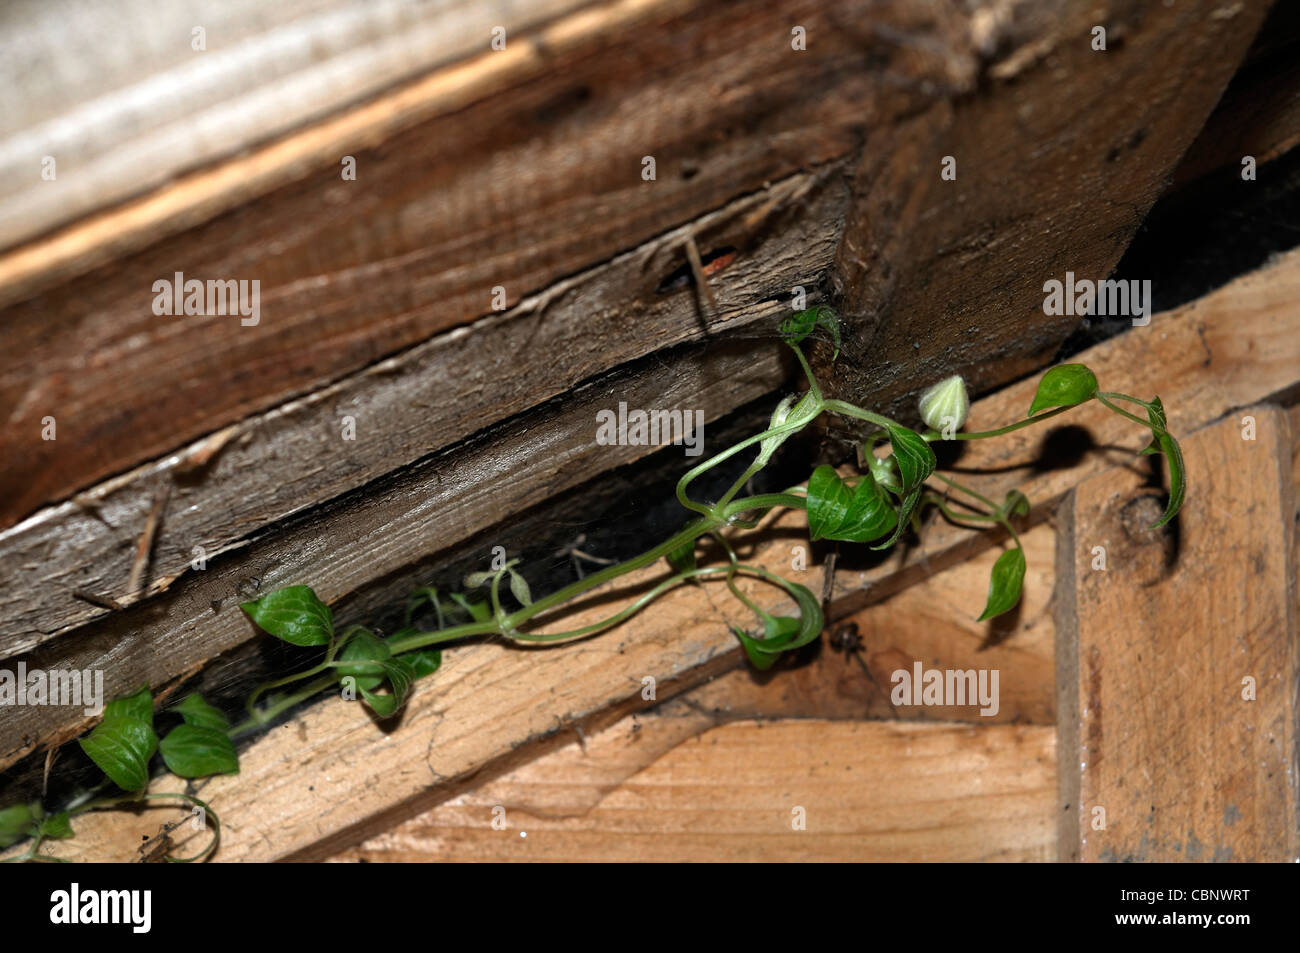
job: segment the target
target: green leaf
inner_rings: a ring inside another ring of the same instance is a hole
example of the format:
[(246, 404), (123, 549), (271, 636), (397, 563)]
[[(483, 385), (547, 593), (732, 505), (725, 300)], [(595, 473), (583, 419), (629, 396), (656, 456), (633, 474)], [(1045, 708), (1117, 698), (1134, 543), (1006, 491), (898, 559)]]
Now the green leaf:
[[(338, 656), (341, 663), (352, 662), (378, 663), (390, 658), (391, 651), (388, 645), (364, 628), (358, 627)], [(335, 670), (338, 680), (348, 677), (354, 678), (356, 687), (361, 691), (372, 690), (380, 686), (384, 680), (384, 674), (377, 664), (364, 664), (356, 665), (338, 664)]]
[(35, 834), (37, 825), (32, 809), (27, 803), (14, 805), (0, 810), (0, 848), (5, 848), (20, 840)]
[(516, 600), (523, 606), (529, 606), (532, 602), (531, 592), (528, 584), (525, 578), (514, 570), (512, 568), (509, 572), (510, 582), (510, 589)]
[(1169, 500), (1163, 515), (1150, 529), (1156, 529), (1168, 523), (1177, 514), (1185, 498), (1186, 486), (1185, 465), (1181, 449), (1175, 438), (1167, 431), (1167, 418), (1160, 398), (1156, 396), (1147, 406), (1148, 416), (1153, 433), (1152, 443), (1138, 453), (1141, 455), (1161, 453), (1165, 456), (1169, 472), (1170, 484)]
[(779, 658), (779, 651), (765, 651), (762, 646), (766, 640), (756, 639), (738, 627), (733, 625), (732, 630), (744, 647), (750, 663), (756, 668), (763, 671), (770, 669)]
[(162, 740), (159, 747), (166, 765), (175, 775), (185, 778), (196, 778), (219, 774), (234, 774), (239, 772), (238, 758), (232, 740), (224, 730), (202, 725), (186, 723), (175, 727)]
[(863, 475), (855, 487), (850, 488), (829, 465), (822, 465), (815, 470), (808, 484), (807, 507), (810, 538), (815, 541), (822, 538), (858, 542), (864, 542), (880, 538), (894, 528), (896, 516), (889, 498), (869, 473)]
[(923, 487), (917, 487), (904, 498), (898, 512), (893, 534), (885, 543), (870, 548), (874, 550), (881, 550), (889, 548), (899, 539), (917, 508), (920, 502), (923, 492)]
[(121, 714), (106, 715), (90, 734), (78, 741), (82, 749), (101, 770), (119, 787), (127, 791), (139, 791), (145, 787), (149, 779), (148, 762), (157, 749), (158, 741), (151, 724), (139, 718)]
[(487, 622), (491, 616), (491, 609), (485, 601), (471, 603), (466, 596), (460, 593), (450, 593), (449, 595), (452, 600), (469, 614), (470, 618), (475, 622)]
[(405, 653), (397, 657), (409, 663), (416, 679), (421, 678), (434, 672), (440, 667), (442, 656), (441, 650), (433, 649), (423, 649)]
[(823, 464), (815, 469), (808, 482), (807, 497), (807, 510), (810, 538), (814, 541), (824, 538), (844, 524), (853, 493), (831, 466)]
[(1014, 607), (1020, 598), (1026, 567), (1026, 562), (1022, 549), (1018, 546), (1002, 553), (995, 563), (991, 575), (988, 598), (985, 609), (977, 621), (983, 621), (1004, 613)]
[(290, 586), (267, 594), (257, 600), (243, 603), (242, 608), (259, 627), (273, 636), (299, 646), (326, 645), (334, 632), (331, 609), (319, 600), (312, 589), (306, 586)]
[(180, 715), (186, 724), (212, 728), (224, 732), (230, 727), (228, 718), (224, 713), (207, 702), (198, 694), (191, 694), (172, 709)]
[(672, 568), (679, 573), (694, 570), (697, 566), (695, 551), (695, 540), (689, 540), (676, 549), (667, 554), (666, 558)]
[(39, 832), (42, 837), (52, 839), (66, 839), (74, 836), (74, 832), (71, 826), (68, 811), (62, 811), (44, 818), (40, 823)]
[(1004, 515), (1008, 517), (1015, 516), (1027, 516), (1030, 511), (1030, 501), (1024, 493), (1017, 489), (1008, 491), (1001, 509)]
[(1185, 466), (1180, 446), (1174, 438), (1167, 431), (1156, 434), (1156, 439), (1166, 459), (1169, 472), (1170, 486), (1169, 497), (1165, 512), (1157, 523), (1153, 524), (1152, 529), (1160, 528), (1172, 520), (1181, 507), (1184, 500), (1186, 489)]
[(897, 425), (891, 425), (887, 428), (890, 438), (893, 452), (902, 482), (902, 494), (906, 495), (921, 486), (937, 466), (936, 457), (928, 442), (913, 430)]
[(416, 677), (415, 669), (410, 663), (399, 657), (385, 660), (381, 663), (385, 678), (390, 687), (390, 694), (380, 694), (367, 689), (361, 689), (361, 693), (367, 705), (382, 718), (391, 716), (405, 704), (412, 683)]
[(839, 320), (834, 310), (827, 306), (819, 305), (796, 313), (785, 319), (780, 326), (780, 332), (784, 340), (793, 347), (807, 338), (819, 325), (828, 329), (834, 344), (833, 360), (837, 359), (841, 346), (841, 341)]
[(112, 717), (122, 717), (135, 718), (151, 726), (153, 722), (153, 699), (147, 683), (131, 695), (121, 697), (109, 702), (105, 707), (103, 715), (105, 719)]
[(1098, 383), (1092, 371), (1082, 364), (1065, 364), (1053, 368), (1046, 372), (1041, 379), (1027, 416), (1032, 416), (1040, 410), (1061, 406), (1065, 407), (1078, 405), (1092, 398), (1097, 393)]

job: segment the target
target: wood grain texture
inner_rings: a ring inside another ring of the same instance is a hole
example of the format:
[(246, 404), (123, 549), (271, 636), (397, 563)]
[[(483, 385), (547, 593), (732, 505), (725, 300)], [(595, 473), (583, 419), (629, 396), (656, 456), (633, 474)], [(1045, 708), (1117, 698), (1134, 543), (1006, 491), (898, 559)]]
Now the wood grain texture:
[[(681, 345), (749, 332), (770, 338), (788, 307), (784, 300), (795, 285), (810, 286), (831, 260), (847, 195), (843, 182), (799, 174), (653, 239), (604, 265), (564, 280), (506, 312), (426, 342), (298, 400), (243, 420), (181, 450), (89, 489), (70, 502), (49, 508), (0, 534), (0, 658), (32, 649), (55, 635), (109, 613), (75, 594), (88, 592), (127, 606), (137, 601), (127, 587), (137, 538), (160, 484), (172, 487), (150, 562), (149, 596), (165, 591), (190, 568), (198, 545), (209, 559), (245, 546), (272, 524), (395, 472), (515, 415), (514, 427), (535, 430), (551, 418), (525, 412), (613, 369), (656, 352), (666, 356)], [(689, 234), (710, 248), (729, 247), (743, 253), (710, 275), (720, 307), (704, 318), (689, 284), (661, 289), (661, 279), (686, 265), (681, 246)], [(674, 388), (687, 407), (707, 407), (711, 419), (756, 395), (749, 375), (731, 395), (721, 383), (696, 397)], [(624, 457), (590, 454), (566, 468), (566, 483), (625, 461)], [(446, 545), (500, 517), (494, 508), (481, 523), (464, 522), (441, 542)], [(343, 440), (343, 418), (355, 421), (355, 440)], [(785, 376), (775, 372), (766, 386), (776, 388)], [(657, 397), (638, 406), (666, 407)]]
[[(87, 213), (142, 194), (193, 168), (233, 155), (435, 67), (486, 52), (494, 25), (505, 27), (508, 37), (582, 5), (580, 0), (344, 0), (237, 0), (216, 4), (202, 0), (112, 0), (94, 5), (16, 0), (4, 6), (0, 28), (0, 247), (29, 239)], [(40, 175), (43, 156), (56, 158), (58, 178), (49, 182)], [(204, 28), (204, 49), (193, 49), (193, 29)]]
[[(504, 288), (508, 305), (778, 180), (844, 157), (859, 145), (866, 125), (887, 122), (948, 82), (953, 59), (972, 69), (976, 57), (959, 30), (942, 34), (937, 55), (920, 57), (837, 29), (842, 20), (902, 17), (906, 4), (798, 2), (722, 3), (628, 0), (561, 20), (501, 54), (485, 54), (484, 75), (436, 74), (365, 107), (205, 174), (222, 180), (182, 182), (145, 201), (172, 202), (169, 212), (121, 211), (140, 220), (99, 222), (75, 257), (96, 267), (71, 279), (56, 268), (60, 252), (47, 248), (0, 258), (0, 285), (22, 298), (0, 312), (9, 346), (0, 357), (0, 452), (8, 462), (0, 478), (0, 521), (11, 522), (44, 504), (380, 360), (435, 334), (490, 314), (494, 287)], [(179, 274), (198, 279), (260, 281), (261, 319), (254, 327), (231, 315), (155, 316), (153, 282)], [(789, 24), (798, 22), (820, 37), (816, 56), (791, 50)], [(357, 181), (340, 181), (339, 157), (347, 153), (358, 160)], [(39, 439), (46, 415), (59, 421), (59, 440)], [(254, 202), (246, 190), (290, 173)], [(657, 179), (643, 181), (641, 158), (657, 160)], [(149, 244), (128, 250), (121, 242), (138, 231)], [(866, 68), (863, 53), (876, 55), (880, 66)], [(186, 227), (169, 237), (163, 220)]]
[[(1061, 857), (1091, 861), (1292, 861), (1300, 859), (1297, 734), (1300, 688), (1291, 433), (1285, 411), (1265, 406), (1242, 409), (1184, 440), (1190, 494), (1177, 520), (1165, 531), (1148, 530), (1163, 506), (1140, 468), (1116, 470), (1084, 481), (1075, 491), (1063, 518), (1060, 586), (1070, 594), (1059, 603), (1061, 802), (1058, 806)], [(1242, 439), (1245, 415), (1256, 420), (1257, 440)], [(1094, 569), (1097, 545), (1105, 548), (1106, 571)]]
[[(846, 325), (844, 356), (827, 381), (830, 391), (855, 402), (870, 398), (883, 411), (911, 411), (910, 398), (932, 381), (960, 372), (976, 393), (1042, 365), (1077, 322), (1074, 317), (1045, 315), (1043, 283), (1068, 271), (1097, 280), (1108, 276), (1239, 64), (1271, 4), (1223, 5), (1217, 0), (1154, 5), (1140, 0), (1112, 0), (1107, 3), (1042, 3), (1017, 9), (1019, 33), (999, 38), (1004, 46), (982, 95), (941, 102), (908, 121), (872, 132), (855, 180), (856, 203), (848, 220), (832, 277)], [(1104, 24), (1109, 41), (1104, 52), (1091, 49), (1091, 30)], [(955, 160), (956, 180), (940, 178), (945, 156)]]
[[(477, 490), (497, 478), (526, 478), (539, 499), (562, 485), (576, 454), (598, 453), (609, 466), (608, 448), (594, 447), (590, 424), (597, 402), (549, 423), (557, 457), (521, 452), (530, 437), (518, 433), (512, 443), (474, 447), (473, 465), (445, 456), (416, 468), (358, 507), (347, 503), (313, 512), (312, 519), (256, 540), (153, 599), (53, 641), (27, 659), (30, 666), (105, 668), (109, 694), (128, 692), (144, 680), (160, 685), (221, 652), (257, 636), (238, 608), (238, 602), (281, 585), (309, 582), (330, 602), (443, 548), (441, 538), (430, 539), (425, 526), (434, 519), (453, 537), (457, 526), (480, 526), (503, 515), (494, 496)], [(1300, 253), (1293, 253), (1187, 307), (1153, 317), (1151, 324), (1090, 349), (1077, 357), (1094, 368), (1104, 387), (1163, 397), (1173, 430), (1181, 435), (1237, 406), (1294, 393), (1299, 354)], [(957, 462), (963, 480), (989, 497), (1001, 499), (1010, 488), (1022, 488), (1034, 503), (1029, 522), (1038, 524), (1076, 481), (1125, 460), (1145, 442), (1137, 427), (1091, 405), (1070, 413), (1067, 425), (1088, 429), (1038, 433), (1028, 430), (972, 445)], [(922, 542), (857, 564), (848, 549), (836, 573), (835, 612), (847, 615), (989, 548), (995, 538), (934, 521)], [(654, 395), (646, 400), (710, 407), (714, 401), (688, 381), (718, 381), (740, 372), (758, 394), (779, 371), (774, 352), (764, 366), (742, 348), (725, 365), (698, 363), (698, 378), (683, 364), (606, 392)], [(0, 765), (81, 732), (86, 722), (53, 708), (28, 707), (0, 722)], [(1024, 381), (974, 404), (968, 426), (979, 430), (1019, 418), (1029, 406), (1036, 381)], [(568, 437), (559, 436), (560, 420), (568, 420)], [(616, 448), (632, 455), (641, 448)]]
[[(803, 721), (737, 722), (682, 741), (671, 717), (647, 717), (613, 726), (580, 746), (577, 742), (459, 796), (332, 859), (342, 861), (1040, 861), (1053, 859), (1051, 807), (1054, 790), (1054, 731), (1050, 727)], [(494, 807), (505, 808), (506, 829), (491, 826)], [(807, 829), (791, 829), (795, 808), (802, 808)]]
[[(388, 735), (358, 708), (327, 698), (257, 741), (243, 754), (240, 777), (207, 782), (204, 796), (215, 798), (228, 829), (220, 857), (316, 857), (435, 805), (579, 737), (585, 744), (626, 711), (644, 707), (665, 731), (650, 732), (629, 756), (641, 768), (672, 746), (715, 726), (745, 719), (798, 718), (856, 720), (868, 715), (937, 721), (961, 719), (981, 729), (1010, 721), (1052, 725), (1051, 625), (1040, 613), (1050, 598), (1050, 584), (1040, 578), (1050, 566), (1051, 530), (1044, 525), (1024, 536), (1035, 571), (1029, 579), (1025, 613), (991, 645), (970, 611), (986, 591), (989, 553), (861, 613), (852, 620), (863, 633), (872, 672), (823, 645), (795, 665), (758, 677), (747, 668), (724, 620), (747, 622), (716, 587), (683, 587), (601, 639), (554, 651), (512, 650), (497, 643), (456, 649), (434, 679), (420, 686), (399, 726)], [(889, 704), (887, 664), (901, 658), (908, 669), (914, 657), (931, 667), (999, 669), (1001, 710), (994, 718), (979, 714), (978, 706), (893, 709)], [(79, 820), (78, 855), (112, 857), (138, 838), (137, 828), (157, 824), (158, 811), (139, 816), (99, 815)], [(785, 570), (802, 521), (788, 513), (753, 541), (744, 535), (737, 541), (743, 559)], [(816, 589), (821, 568), (815, 565), (800, 581)], [(645, 697), (644, 675), (656, 678), (654, 697)], [(320, 813), (327, 802), (340, 802), (336, 808)]]
[[(787, 373), (780, 344), (743, 341), (677, 354), (673, 363), (599, 380), (524, 420), (514, 421), (402, 471), (399, 476), (375, 486), (362, 498), (345, 497), (313, 510), (215, 560), (156, 597), (49, 641), (26, 656), (29, 666), (103, 669), (107, 695), (126, 694), (143, 681), (157, 686), (258, 635), (238, 604), (280, 587), (307, 582), (326, 601), (332, 603), (460, 541), (583, 481), (589, 474), (638, 459), (657, 447), (605, 446), (595, 443), (596, 413), (626, 400), (630, 406), (703, 408), (707, 422), (741, 402), (759, 398)], [(0, 763), (8, 765), (43, 742), (75, 736), (87, 723), (77, 710), (32, 706), (14, 710), (0, 725)]]

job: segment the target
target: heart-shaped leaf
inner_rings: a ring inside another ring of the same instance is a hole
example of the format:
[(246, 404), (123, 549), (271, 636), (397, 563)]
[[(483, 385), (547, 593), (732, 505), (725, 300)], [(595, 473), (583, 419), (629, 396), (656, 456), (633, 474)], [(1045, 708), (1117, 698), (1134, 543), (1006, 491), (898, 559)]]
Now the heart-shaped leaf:
[(1018, 546), (1002, 553), (996, 561), (992, 570), (986, 607), (977, 621), (983, 621), (1004, 613), (1014, 607), (1020, 598), (1026, 567), (1026, 561), (1022, 550)]
[(191, 694), (171, 710), (182, 716), (184, 723), (202, 727), (206, 727), (225, 732), (229, 730), (229, 720), (225, 714), (207, 702), (198, 694)]
[(891, 425), (887, 428), (890, 438), (894, 457), (897, 463), (902, 483), (902, 494), (906, 495), (921, 486), (934, 470), (937, 464), (936, 457), (928, 442), (913, 430), (897, 425)]
[(869, 473), (863, 475), (855, 487), (850, 488), (830, 466), (822, 465), (815, 470), (808, 484), (807, 503), (810, 537), (814, 541), (823, 538), (856, 542), (867, 542), (881, 537), (894, 528), (896, 517), (891, 501)]
[(397, 657), (409, 663), (416, 679), (421, 678), (436, 671), (440, 666), (442, 658), (442, 650), (432, 649), (424, 649), (405, 653)]
[(148, 763), (157, 748), (158, 742), (151, 724), (139, 718), (121, 714), (107, 715), (86, 737), (79, 739), (79, 745), (97, 766), (119, 787), (127, 791), (143, 790), (149, 780)]
[(1047, 408), (1075, 406), (1089, 400), (1097, 393), (1098, 383), (1092, 371), (1083, 364), (1063, 364), (1048, 370), (1041, 379), (1027, 416), (1032, 416), (1039, 411)]
[(186, 723), (173, 728), (162, 740), (159, 747), (166, 765), (175, 775), (185, 778), (198, 778), (218, 774), (234, 774), (239, 772), (238, 757), (231, 739), (224, 730), (204, 725)]
[(147, 683), (130, 695), (111, 700), (105, 707), (103, 714), (104, 718), (115, 717), (124, 717), (137, 719), (152, 726), (154, 713), (152, 696)]
[(273, 636), (299, 646), (324, 645), (328, 643), (333, 633), (332, 613), (328, 606), (319, 600), (312, 589), (306, 586), (290, 586), (267, 594), (256, 600), (243, 603), (242, 608), (259, 627)]
[(338, 664), (335, 670), (337, 679), (352, 678), (357, 689), (363, 691), (372, 690), (380, 686), (384, 680), (384, 674), (381, 667), (377, 664), (390, 658), (391, 650), (387, 644), (364, 628), (357, 627), (339, 654), (339, 663), (355, 662), (372, 664)]

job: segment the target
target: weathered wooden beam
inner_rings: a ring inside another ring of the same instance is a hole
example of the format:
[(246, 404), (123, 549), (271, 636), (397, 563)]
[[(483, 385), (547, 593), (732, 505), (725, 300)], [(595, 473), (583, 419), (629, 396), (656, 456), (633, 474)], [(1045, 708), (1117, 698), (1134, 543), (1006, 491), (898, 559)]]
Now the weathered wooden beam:
[[(595, 443), (596, 413), (625, 401), (632, 407), (699, 408), (710, 422), (738, 404), (764, 395), (788, 373), (781, 344), (743, 340), (675, 353), (671, 364), (655, 363), (591, 383), (563, 400), (403, 470), (399, 476), (371, 487), (364, 499), (344, 498), (312, 510), (189, 575), (161, 595), (49, 641), (25, 657), (30, 667), (103, 669), (108, 695), (123, 694), (144, 681), (157, 686), (258, 635), (238, 606), (241, 601), (282, 586), (307, 582), (331, 603), (477, 533), (582, 482), (592, 473), (639, 459), (656, 448), (636, 445), (605, 446)], [(45, 740), (56, 723), (64, 737), (86, 724), (79, 711), (31, 706), (8, 713), (0, 726), (0, 764), (9, 764)]]
[(1151, 531), (1162, 505), (1141, 472), (1118, 468), (1087, 479), (1070, 495), (1062, 516), (1058, 618), (1060, 801), (1058, 811), (1061, 859), (1093, 861), (1300, 861), (1300, 777), (1296, 774), (1300, 723), (1300, 643), (1297, 638), (1296, 542), (1291, 432), (1285, 411), (1266, 406), (1242, 409), (1182, 441), (1194, 496), (1169, 529)]
[[(907, 409), (908, 398), (933, 381), (960, 372), (977, 393), (1047, 362), (1078, 318), (1045, 315), (1043, 283), (1071, 272), (1097, 280), (1108, 276), (1239, 64), (1270, 4), (1239, 4), (1226, 9), (1216, 0), (1154, 5), (1138, 0), (1106, 3), (1047, 3), (1017, 9), (1019, 34), (999, 38), (1010, 46), (987, 71), (988, 85), (980, 94), (938, 103), (909, 121), (871, 132), (855, 181), (856, 205), (851, 209), (833, 276), (846, 323), (844, 355), (827, 384), (831, 391), (853, 401), (868, 399), (885, 411)], [(1106, 30), (1106, 50), (1093, 49), (1095, 27)], [(942, 177), (949, 158), (956, 178)]]
[[(105, 604), (130, 605), (171, 588), (201, 554), (206, 560), (243, 547), (276, 522), (382, 478), (611, 370), (656, 352), (741, 331), (772, 337), (794, 286), (811, 287), (831, 261), (847, 194), (842, 182), (799, 173), (530, 297), (505, 314), (444, 334), (295, 401), (232, 425), (181, 450), (90, 489), (69, 502), (42, 511), (0, 534), (0, 658), (30, 650), (58, 634), (111, 614)], [(682, 246), (689, 235), (708, 247), (742, 252), (709, 275), (720, 306), (702, 318), (689, 283), (663, 281), (687, 267)], [(152, 548), (149, 585), (141, 594), (128, 590), (138, 540), (161, 486), (171, 488)], [(706, 394), (710, 419), (758, 395), (748, 383), (730, 394), (715, 386)], [(625, 457), (588, 454), (565, 470), (568, 484), (626, 461)], [(437, 541), (444, 546), (489, 523), (466, 523)], [(517, 421), (535, 433), (548, 417)], [(783, 375), (773, 374), (767, 386), (778, 387)], [(678, 387), (673, 397), (694, 399)], [(354, 422), (345, 440), (345, 418)]]
[[(173, 185), (60, 235), (0, 256), (0, 316), (9, 346), (0, 355), (0, 457), (0, 524), (10, 523), (37, 508), (373, 363), (441, 332), (492, 313), (496, 287), (511, 304), (777, 181), (844, 157), (860, 146), (864, 130), (951, 88), (953, 62), (973, 76), (976, 58), (957, 14), (925, 56), (841, 28), (845, 22), (907, 23), (909, 4), (812, 0), (717, 3), (700, 0), (623, 0), (561, 19), (506, 49), (433, 74), (352, 111)], [(157, 316), (155, 282), (186, 279), (260, 281), (259, 317), (217, 313)], [(816, 52), (792, 49), (793, 23), (812, 34)], [(340, 180), (342, 155), (358, 159), (356, 181)], [(57, 420), (58, 440), (40, 439), (46, 417)], [(643, 179), (645, 155), (656, 161), (655, 180)], [(537, 373), (547, 373), (553, 354), (537, 354)]]

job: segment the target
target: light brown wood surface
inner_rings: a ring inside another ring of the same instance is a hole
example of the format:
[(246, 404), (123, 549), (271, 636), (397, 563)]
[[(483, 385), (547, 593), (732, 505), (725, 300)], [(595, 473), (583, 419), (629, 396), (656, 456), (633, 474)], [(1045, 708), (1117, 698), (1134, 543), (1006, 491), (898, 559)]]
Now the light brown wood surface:
[[(883, 861), (1041, 861), (1053, 858), (1054, 730), (1045, 726), (921, 724), (807, 721), (741, 722), (715, 728), (658, 754), (659, 735), (674, 732), (668, 718), (647, 718), (621, 723), (588, 740), (585, 750), (577, 742), (460, 796), (333, 859), (344, 861), (761, 861), (784, 860)], [(505, 830), (493, 829), (494, 808), (504, 808)], [(801, 812), (806, 829), (791, 828)]]
[[(1144, 488), (1145, 468), (1119, 469), (1087, 479), (1075, 490), (1062, 517), (1058, 628), (1060, 693), (1060, 851), (1062, 859), (1117, 861), (1294, 861), (1300, 858), (1297, 761), (1298, 659), (1292, 438), (1286, 413), (1275, 407), (1243, 408), (1184, 439), (1191, 497), (1168, 531), (1148, 531), (1161, 509), (1157, 491)], [(1243, 440), (1244, 416), (1256, 420), (1257, 440)], [(1097, 546), (1105, 548), (1106, 571), (1093, 569)]]

